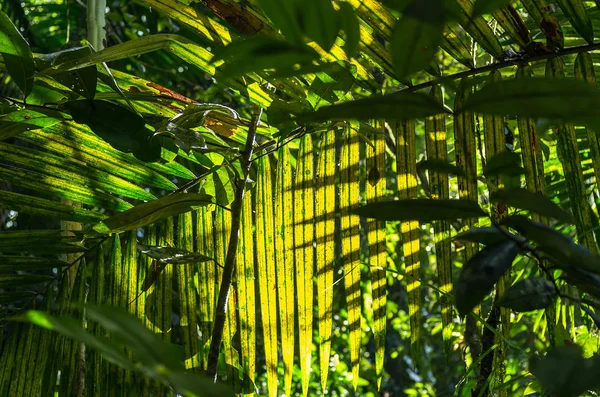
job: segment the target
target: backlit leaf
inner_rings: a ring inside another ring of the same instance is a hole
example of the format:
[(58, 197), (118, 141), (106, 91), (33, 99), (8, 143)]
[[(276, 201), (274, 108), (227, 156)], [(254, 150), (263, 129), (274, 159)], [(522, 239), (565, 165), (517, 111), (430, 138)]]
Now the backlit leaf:
[(190, 211), (195, 208), (213, 204), (212, 197), (205, 194), (197, 193), (179, 193), (166, 196), (156, 200), (140, 204), (131, 209), (115, 215), (105, 220), (94, 227), (94, 231), (101, 234), (112, 233), (118, 233), (130, 230), (150, 224), (166, 218)]
[(4, 63), (10, 75), (26, 97), (31, 93), (33, 87), (35, 66), (32, 52), (28, 44), (10, 19), (4, 12), (0, 11), (0, 53), (4, 59)]

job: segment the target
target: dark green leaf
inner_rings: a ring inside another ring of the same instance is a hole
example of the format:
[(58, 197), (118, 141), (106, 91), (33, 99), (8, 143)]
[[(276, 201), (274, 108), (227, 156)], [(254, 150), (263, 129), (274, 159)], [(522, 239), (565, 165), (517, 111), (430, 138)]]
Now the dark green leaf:
[(485, 14), (489, 14), (498, 9), (506, 6), (510, 4), (512, 0), (477, 0), (474, 5), (473, 12), (473, 17), (479, 16)]
[(17, 292), (0, 292), (0, 305), (4, 305), (20, 301), (27, 301), (25, 300), (32, 301), (33, 297), (37, 295), (37, 293), (33, 291), (21, 291)]
[(516, 230), (526, 238), (535, 242), (537, 247), (543, 252), (549, 255), (557, 261), (557, 265), (569, 271), (571, 267), (578, 267), (594, 273), (600, 274), (600, 257), (593, 254), (584, 246), (574, 243), (570, 238), (563, 234), (542, 223), (533, 221), (526, 217), (521, 215), (514, 215), (504, 219), (501, 223)]
[(262, 71), (268, 69), (286, 69), (298, 64), (307, 64), (318, 58), (318, 54), (314, 50), (307, 46), (303, 45), (297, 45), (277, 39), (264, 36), (250, 36), (250, 37), (234, 41), (216, 53), (215, 57), (212, 60), (213, 63), (219, 60), (225, 61), (217, 77), (225, 79), (243, 75), (252, 72)]
[[(98, 72), (96, 66), (92, 65), (87, 67), (67, 72), (60, 73), (54, 76), (55, 80), (88, 99), (93, 99), (96, 93), (97, 77)], [(79, 47), (70, 50), (64, 51), (58, 54), (54, 60), (54, 64), (60, 64), (78, 60), (86, 56), (88, 56), (93, 53), (89, 47)]]
[(481, 227), (477, 228), (475, 227), (459, 234), (454, 237), (455, 240), (463, 242), (470, 242), (479, 243), (485, 245), (493, 245), (502, 242), (506, 241), (508, 237), (496, 227)]
[(537, 277), (531, 277), (520, 281), (508, 288), (498, 301), (498, 305), (509, 308), (517, 312), (526, 312), (545, 308), (552, 304), (557, 295), (556, 289), (554, 285), (551, 281)]
[(30, 310), (14, 320), (27, 321), (47, 329), (55, 331), (72, 339), (85, 344), (87, 346), (101, 353), (105, 359), (114, 364), (126, 369), (133, 369), (133, 366), (123, 352), (122, 348), (111, 343), (108, 340), (94, 336), (82, 327), (81, 323), (73, 318), (55, 318), (44, 312)]
[(350, 4), (346, 2), (337, 3), (340, 7), (338, 11), (338, 15), (341, 29), (344, 31), (346, 37), (345, 40), (344, 49), (348, 57), (354, 56), (358, 50), (358, 46), (360, 38), (360, 27), (358, 18), (354, 10)]
[(22, 35), (9, 18), (4, 12), (0, 11), (0, 54), (2, 54), (7, 71), (26, 97), (30, 94), (33, 87), (35, 67), (32, 51)]
[(109, 307), (86, 305), (86, 313), (89, 319), (97, 322), (103, 327), (110, 332), (112, 336), (117, 338), (130, 348), (143, 365), (147, 367), (152, 368), (158, 365), (162, 365), (171, 370), (183, 370), (183, 365), (178, 358), (171, 346), (164, 343), (157, 335), (146, 328), (140, 320), (123, 309), (114, 307)]
[(26, 271), (44, 269), (61, 268), (68, 265), (66, 262), (57, 259), (27, 256), (22, 256), (2, 255), (0, 258), (0, 272), (5, 273), (20, 271)]
[(586, 390), (595, 389), (600, 387), (600, 377), (597, 376), (600, 371), (600, 359), (596, 357), (587, 360), (583, 358), (579, 347), (573, 346), (563, 346), (554, 349), (541, 359), (533, 359), (530, 361), (529, 368), (531, 372), (539, 381), (545, 389), (554, 395), (564, 397), (576, 397), (582, 395)]
[(0, 289), (11, 288), (19, 286), (36, 284), (41, 283), (47, 282), (53, 279), (53, 277), (44, 275), (39, 275), (5, 274), (0, 274)]
[(158, 221), (162, 219), (190, 211), (194, 208), (212, 204), (212, 197), (205, 194), (197, 193), (177, 193), (160, 198), (160, 199), (140, 204), (131, 209), (115, 215), (105, 220), (94, 227), (94, 231), (101, 234), (114, 233), (118, 233), (138, 228)]
[(591, 84), (576, 79), (518, 78), (487, 84), (468, 98), (461, 110), (466, 111), (472, 111), (487, 114), (518, 116), (530, 118), (544, 118), (566, 122), (585, 122), (600, 116), (600, 90)]
[(260, 0), (259, 2), (262, 10), (264, 11), (267, 16), (289, 41), (296, 44), (302, 44), (302, 37), (298, 15), (299, 14), (298, 7), (300, 3), (295, 0), (286, 1), (274, 0)]
[(236, 393), (229, 387), (225, 384), (220, 383), (216, 383), (211, 379), (204, 376), (184, 373), (180, 372), (169, 373), (168, 377), (170, 382), (174, 387), (176, 391), (185, 395), (185, 393), (192, 393), (196, 396), (205, 397), (235, 397)]
[(552, 218), (569, 223), (574, 223), (574, 219), (570, 213), (562, 209), (548, 198), (540, 194), (521, 188), (515, 188), (511, 189), (502, 189), (495, 192), (491, 195), (491, 202), (502, 202), (509, 206), (529, 211), (543, 216)]
[(153, 139), (153, 132), (147, 126), (143, 118), (124, 107), (104, 100), (90, 100), (69, 102), (64, 105), (71, 113), (74, 120), (81, 124), (87, 124), (93, 132), (99, 136), (116, 149), (127, 153), (131, 153), (142, 161), (151, 162), (158, 161), (161, 157), (161, 147), (158, 140)]
[(486, 216), (486, 214), (476, 202), (467, 200), (437, 199), (439, 200), (427, 199), (409, 199), (405, 200), (400, 200), (371, 203), (353, 210), (352, 212), (357, 215), (369, 218), (373, 218), (384, 221), (398, 221), (417, 220), (423, 222), (428, 222), (436, 220), (451, 220), (469, 218), (477, 218)]
[(442, 34), (444, 26), (443, 0), (415, 0), (404, 11), (403, 17), (396, 23), (391, 40), (391, 53), (397, 79), (404, 79), (413, 73), (427, 68), (436, 52), (442, 39)]
[(312, 122), (335, 120), (349, 120), (353, 119), (364, 120), (380, 119), (401, 120), (422, 118), (447, 112), (436, 100), (429, 95), (419, 93), (401, 92), (380, 96), (372, 96), (368, 98), (356, 100), (344, 103), (322, 107), (311, 113), (304, 113), (298, 117), (302, 120)]
[(500, 174), (502, 175), (517, 176), (525, 173), (524, 169), (521, 165), (521, 160), (519, 154), (509, 151), (502, 151), (489, 159), (484, 167), (483, 174), (487, 176), (490, 175), (496, 175)]
[(299, 9), (302, 11), (302, 22), (306, 35), (317, 43), (325, 52), (329, 52), (334, 43), (338, 33), (337, 15), (330, 0), (304, 0), (303, 7)]
[(465, 316), (490, 293), (493, 287), (500, 278), (512, 265), (512, 263), (520, 251), (518, 244), (512, 240), (506, 240), (506, 241), (486, 247), (470, 259), (463, 267), (456, 285), (455, 292), (455, 303), (460, 315)]

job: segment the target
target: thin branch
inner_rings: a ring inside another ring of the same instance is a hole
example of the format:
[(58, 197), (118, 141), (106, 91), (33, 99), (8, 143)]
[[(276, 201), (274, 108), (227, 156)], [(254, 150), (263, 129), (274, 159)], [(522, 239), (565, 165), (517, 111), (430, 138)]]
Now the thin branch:
[(404, 89), (403, 91), (414, 91), (426, 88), (443, 83), (447, 81), (455, 80), (476, 75), (497, 69), (543, 60), (555, 57), (581, 53), (587, 51), (600, 50), (600, 43), (594, 43), (585, 45), (572, 47), (556, 51), (532, 55), (519, 55), (512, 57), (480, 67), (442, 77)]
[(258, 107), (252, 119), (251, 125), (248, 132), (245, 149), (240, 160), (244, 173), (244, 179), (238, 181), (235, 197), (231, 207), (231, 229), (227, 253), (224, 265), (222, 279), (217, 302), (215, 320), (208, 358), (207, 371), (208, 376), (216, 378), (219, 353), (223, 337), (223, 333), (227, 314), (227, 307), (232, 279), (239, 237), (241, 218), (241, 214), (246, 183), (250, 169), (253, 149), (258, 127), (262, 113), (262, 108)]

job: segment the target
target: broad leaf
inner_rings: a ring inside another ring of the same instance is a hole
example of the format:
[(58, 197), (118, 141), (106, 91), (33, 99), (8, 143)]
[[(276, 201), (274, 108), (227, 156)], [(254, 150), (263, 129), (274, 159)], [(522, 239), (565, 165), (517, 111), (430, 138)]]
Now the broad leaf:
[(600, 275), (600, 258), (592, 253), (584, 246), (574, 243), (570, 238), (563, 234), (542, 223), (533, 221), (526, 217), (521, 215), (514, 215), (504, 219), (501, 223), (516, 230), (526, 238), (535, 242), (537, 247), (543, 252), (549, 255), (558, 261), (558, 265), (569, 272), (571, 267), (580, 268)]
[(268, 17), (290, 42), (297, 44), (302, 44), (302, 36), (299, 22), (297, 6), (299, 5), (299, 2), (295, 0), (286, 1), (274, 0), (260, 0), (259, 3), (262, 9)]
[(547, 217), (556, 219), (568, 223), (574, 223), (574, 219), (570, 213), (562, 209), (556, 204), (548, 198), (542, 195), (526, 189), (518, 188), (502, 189), (493, 193), (490, 198), (492, 202), (502, 202), (509, 206), (529, 211)]
[(430, 222), (436, 220), (449, 220), (484, 217), (486, 214), (476, 202), (467, 200), (437, 199), (439, 200), (427, 199), (406, 199), (400, 200), (371, 203), (353, 210), (354, 214), (383, 221), (402, 221), (415, 220), (423, 222)]
[(127, 153), (131, 153), (142, 161), (152, 162), (157, 161), (161, 158), (161, 147), (157, 139), (153, 139), (151, 130), (146, 127), (146, 123), (143, 118), (124, 107), (104, 100), (97, 100), (89, 101), (71, 101), (64, 105), (71, 113), (74, 120), (81, 124), (87, 124), (93, 132), (99, 136), (116, 149)]
[(520, 251), (518, 244), (512, 240), (508, 240), (494, 245), (488, 246), (471, 258), (463, 267), (455, 288), (455, 303), (460, 315), (465, 316), (490, 293), (493, 287), (503, 274), (511, 267), (514, 260)]
[(488, 84), (470, 96), (461, 110), (490, 114), (519, 116), (530, 118), (543, 118), (568, 122), (577, 122), (588, 123), (600, 115), (600, 90), (586, 82), (573, 79), (524, 78), (515, 78)]
[(479, 243), (485, 245), (493, 245), (505, 241), (509, 238), (505, 234), (496, 227), (475, 227), (470, 229), (455, 236), (453, 240), (464, 242), (470, 242)]
[[(79, 94), (88, 99), (94, 99), (96, 92), (98, 70), (95, 65), (92, 65), (87, 67), (71, 71), (58, 74), (54, 76), (57, 81)], [(58, 64), (67, 63), (71, 61), (76, 61), (78, 60), (93, 53), (89, 47), (79, 47), (71, 50), (64, 51), (57, 55), (54, 60), (54, 64)]]
[(205, 194), (197, 193), (177, 193), (160, 198), (160, 199), (140, 204), (131, 209), (118, 214), (105, 220), (92, 229), (97, 233), (103, 234), (112, 233), (119, 233), (154, 223), (162, 219), (184, 213), (198, 207), (211, 205), (213, 197)]
[(335, 21), (337, 16), (330, 0), (304, 0), (303, 5), (300, 9), (302, 12), (302, 22), (306, 35), (317, 43), (324, 51), (329, 52), (335, 41), (338, 31), (338, 25)]
[(67, 115), (63, 113), (49, 109), (36, 108), (35, 110), (25, 108), (21, 110), (12, 112), (5, 115), (0, 118), (0, 141), (20, 134), (25, 131), (40, 129), (54, 125), (67, 117)]
[(498, 301), (498, 305), (509, 308), (517, 312), (526, 312), (545, 308), (552, 304), (557, 295), (557, 289), (551, 281), (537, 277), (531, 277), (520, 281), (508, 288)]
[(53, 279), (53, 277), (44, 275), (35, 275), (13, 274), (0, 274), (0, 289), (4, 289), (16, 287), (41, 283), (45, 283)]
[(541, 359), (533, 359), (530, 361), (529, 368), (532, 374), (537, 378), (544, 388), (554, 395), (564, 397), (574, 397), (582, 395), (585, 391), (600, 387), (600, 378), (598, 374), (600, 370), (600, 358), (596, 356), (590, 359), (584, 359), (579, 348), (574, 346), (556, 347)]
[(26, 98), (31, 92), (33, 87), (35, 66), (32, 51), (22, 35), (9, 18), (4, 12), (0, 11), (0, 53), (4, 59), (4, 63), (10, 75)]
[(340, 27), (345, 33), (345, 40), (344, 49), (348, 57), (355, 56), (357, 51), (360, 38), (360, 27), (358, 18), (354, 10), (350, 4), (346, 2), (340, 2), (342, 3), (337, 3), (340, 7), (338, 11), (338, 15)]
[(334, 120), (350, 120), (355, 119), (362, 120), (383, 119), (400, 120), (421, 118), (438, 114), (445, 113), (444, 107), (428, 95), (419, 93), (401, 92), (380, 96), (374, 96), (367, 98), (329, 106), (321, 107), (317, 111), (310, 113), (305, 113), (299, 116), (300, 120), (311, 122)]
[(307, 46), (301, 46), (292, 44), (288, 42), (264, 36), (252, 36), (247, 38), (234, 41), (216, 54), (212, 61), (213, 63), (222, 60), (224, 61), (217, 78), (225, 79), (243, 75), (252, 72), (262, 71), (268, 69), (287, 69), (297, 64), (307, 64), (318, 58), (318, 54), (314, 50)]
[(397, 22), (391, 40), (391, 52), (397, 78), (404, 79), (413, 73), (424, 69), (429, 65), (441, 42), (444, 25), (444, 17), (443, 0), (414, 0), (404, 11), (403, 17)]
[(487, 176), (490, 175), (497, 175), (499, 174), (513, 176), (517, 176), (525, 173), (525, 169), (521, 165), (521, 160), (519, 155), (511, 151), (501, 151), (488, 160), (483, 170), (483, 174)]
[(96, 337), (81, 327), (81, 323), (73, 318), (56, 318), (51, 316), (47, 313), (40, 311), (31, 310), (14, 319), (18, 320), (30, 322), (44, 328), (55, 331), (59, 333), (84, 344), (89, 347), (101, 353), (106, 360), (123, 368), (129, 369), (133, 369), (133, 365), (125, 355), (122, 349), (105, 339)]

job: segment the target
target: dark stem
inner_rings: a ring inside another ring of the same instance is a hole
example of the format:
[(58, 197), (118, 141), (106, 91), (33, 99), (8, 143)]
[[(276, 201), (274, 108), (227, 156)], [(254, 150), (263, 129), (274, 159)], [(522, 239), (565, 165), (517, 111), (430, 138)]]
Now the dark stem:
[[(493, 371), (493, 365), (495, 354), (493, 350), (482, 359), (480, 366), (477, 385), (472, 394), (473, 397), (487, 397), (489, 388), (488, 385), (490, 377)], [(486, 322), (491, 327), (483, 329), (482, 342), (482, 351), (486, 352), (493, 347), (495, 339), (495, 335), (494, 331), (497, 329), (500, 315), (500, 308), (495, 304), (493, 304), (488, 318)]]
[(508, 67), (551, 58), (558, 56), (576, 54), (587, 51), (592, 51), (600, 49), (600, 43), (594, 43), (585, 45), (572, 47), (556, 51), (555, 51), (532, 55), (520, 55), (489, 64), (485, 66), (476, 68), (442, 77), (404, 89), (410, 91), (414, 91), (426, 88), (449, 81), (464, 78), (494, 70), (494, 69)]
[(210, 347), (208, 356), (207, 373), (209, 377), (216, 377), (219, 353), (223, 337), (223, 332), (227, 314), (227, 306), (232, 279), (237, 248), (239, 237), (239, 232), (246, 182), (250, 169), (254, 143), (258, 126), (262, 113), (262, 108), (258, 108), (253, 116), (247, 137), (245, 149), (240, 160), (244, 171), (244, 179), (238, 181), (235, 197), (231, 207), (231, 230), (226, 258), (223, 267), (223, 274), (217, 302), (215, 319)]

